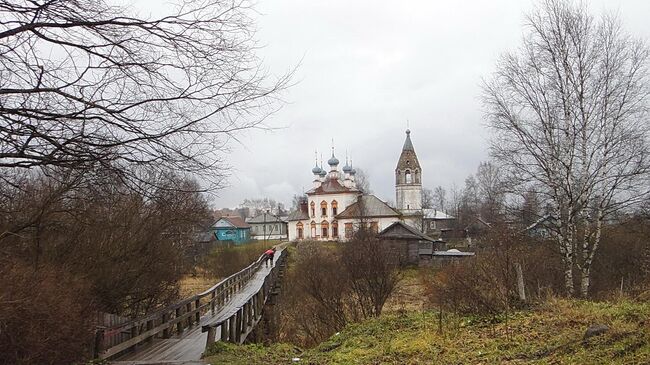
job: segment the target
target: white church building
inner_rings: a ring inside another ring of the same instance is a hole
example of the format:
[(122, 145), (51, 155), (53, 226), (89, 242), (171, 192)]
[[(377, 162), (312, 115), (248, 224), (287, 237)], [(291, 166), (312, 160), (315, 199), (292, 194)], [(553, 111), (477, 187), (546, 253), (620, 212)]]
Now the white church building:
[(372, 232), (378, 233), (396, 222), (403, 222), (413, 227), (420, 227), (422, 220), (422, 195), (421, 168), (410, 137), (410, 131), (406, 130), (406, 138), (395, 171), (396, 207), (392, 208), (374, 195), (362, 193), (357, 187), (355, 179), (356, 172), (349, 162), (339, 170), (339, 162), (332, 149), (332, 156), (327, 162), (329, 166), (329, 172), (317, 165), (311, 170), (314, 178), (312, 189), (306, 192), (307, 199), (301, 202), (301, 206), (288, 216), (288, 240), (335, 240), (344, 241), (349, 240), (360, 227), (364, 226)]

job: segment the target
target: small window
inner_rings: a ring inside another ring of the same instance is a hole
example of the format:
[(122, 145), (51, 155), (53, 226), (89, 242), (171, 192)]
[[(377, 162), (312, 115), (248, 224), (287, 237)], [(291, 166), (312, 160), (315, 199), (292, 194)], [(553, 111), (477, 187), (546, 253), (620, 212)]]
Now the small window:
[(405, 180), (406, 184), (411, 184), (413, 182), (412, 175), (410, 171), (411, 170), (407, 170), (405, 174)]
[(329, 223), (326, 221), (322, 221), (321, 224), (321, 237), (326, 238), (328, 237), (329, 227)]
[(312, 201), (310, 205), (311, 209), (311, 217), (314, 218), (315, 216), (315, 203)]
[(321, 215), (322, 217), (326, 217), (327, 215), (327, 203), (328, 202), (322, 201), (320, 205), (321, 209)]
[(333, 238), (337, 238), (338, 236), (338, 224), (335, 220), (332, 224), (332, 236)]
[(345, 237), (347, 238), (351, 238), (353, 234), (353, 227), (352, 223), (345, 223)]
[(332, 206), (332, 216), (335, 217), (338, 213), (338, 204), (336, 200), (333, 200), (331, 204)]

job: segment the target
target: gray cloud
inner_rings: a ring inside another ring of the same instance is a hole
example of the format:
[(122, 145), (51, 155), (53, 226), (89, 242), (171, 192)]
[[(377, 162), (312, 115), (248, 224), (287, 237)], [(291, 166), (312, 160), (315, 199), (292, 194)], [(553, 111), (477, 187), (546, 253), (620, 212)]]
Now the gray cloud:
[[(235, 168), (230, 184), (214, 201), (215, 206), (236, 206), (245, 198), (266, 196), (289, 203), (292, 194), (310, 188), (314, 149), (318, 148), (327, 160), (331, 137), (335, 140), (337, 156), (343, 161), (346, 148), (358, 165), (368, 172), (374, 192), (383, 200), (394, 200), (393, 173), (404, 138), (406, 119), (410, 120), (413, 141), (423, 168), (423, 182), (426, 187), (460, 185), (467, 175), (474, 172), (479, 162), (487, 158), (487, 132), (483, 126), (481, 106), (479, 99), (481, 77), (489, 76), (500, 53), (517, 47), (522, 35), (523, 14), (532, 8), (532, 2), (519, 0), (427, 1), (342, 1), (260, 0), (257, 5), (258, 38), (263, 48), (259, 53), (271, 72), (280, 74), (303, 60), (295, 79), (300, 82), (284, 95), (290, 103), (267, 121), (272, 127), (287, 127), (273, 132), (251, 131), (241, 136), (242, 145), (234, 145), (228, 160)], [(626, 27), (633, 34), (647, 38), (650, 34), (645, 18), (650, 12), (650, 2), (646, 0), (599, 0), (589, 2), (593, 12), (598, 14), (606, 9), (619, 12)]]

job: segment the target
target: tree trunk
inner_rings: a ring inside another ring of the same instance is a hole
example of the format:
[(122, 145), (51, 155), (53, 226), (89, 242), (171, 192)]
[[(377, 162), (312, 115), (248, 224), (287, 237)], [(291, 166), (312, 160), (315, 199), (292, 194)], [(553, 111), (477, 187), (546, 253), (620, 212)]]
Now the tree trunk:
[(517, 281), (517, 287), (518, 291), (519, 299), (524, 302), (526, 301), (525, 287), (524, 282), (523, 271), (520, 263), (518, 261), (516, 264), (515, 262), (515, 266)]

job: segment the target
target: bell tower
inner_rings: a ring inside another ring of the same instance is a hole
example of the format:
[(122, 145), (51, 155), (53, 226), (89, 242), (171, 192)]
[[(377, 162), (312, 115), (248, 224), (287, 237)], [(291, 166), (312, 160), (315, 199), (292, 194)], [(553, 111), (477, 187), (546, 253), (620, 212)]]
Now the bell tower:
[(400, 157), (395, 171), (396, 183), (396, 208), (405, 215), (417, 215), (422, 213), (422, 197), (421, 168), (410, 137), (410, 130), (406, 129), (406, 137)]

